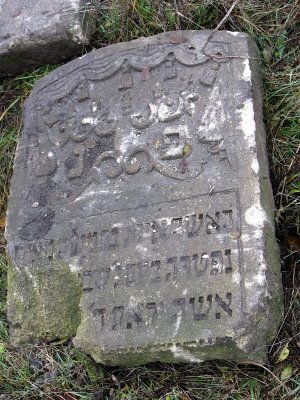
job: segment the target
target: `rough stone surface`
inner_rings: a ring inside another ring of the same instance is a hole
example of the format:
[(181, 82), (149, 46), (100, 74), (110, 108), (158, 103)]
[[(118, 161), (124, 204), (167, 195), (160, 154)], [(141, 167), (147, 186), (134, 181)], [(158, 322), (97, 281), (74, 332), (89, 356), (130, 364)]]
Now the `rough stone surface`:
[(209, 38), (209, 31), (172, 32), (100, 49), (61, 67), (38, 82), (25, 104), (23, 132), (17, 152), (9, 205), (7, 229), (8, 251), (11, 259), (8, 298), (8, 313), (12, 343), (16, 345), (29, 341), (75, 335), (74, 343), (100, 362), (111, 364), (132, 365), (158, 360), (166, 362), (196, 362), (214, 358), (266, 361), (267, 345), (273, 337), (282, 316), (282, 301), (280, 267), (273, 225), (273, 208), (265, 144), (257, 53), (253, 44), (244, 33), (218, 32)]
[(14, 75), (34, 66), (61, 61), (66, 58), (79, 54), (82, 49), (83, 44), (87, 43), (90, 30), (93, 24), (91, 13), (87, 11), (88, 7), (86, 0), (40, 0), (36, 1), (28, 0), (20, 0), (16, 1), (6, 0), (0, 0), (0, 76)]

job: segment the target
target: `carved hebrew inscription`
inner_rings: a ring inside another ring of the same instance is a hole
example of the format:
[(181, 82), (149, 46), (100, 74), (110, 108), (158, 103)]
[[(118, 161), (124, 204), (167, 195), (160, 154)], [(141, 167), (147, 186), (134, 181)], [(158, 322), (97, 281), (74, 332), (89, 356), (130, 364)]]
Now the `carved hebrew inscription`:
[[(243, 281), (236, 285), (233, 280), (242, 273), (241, 266), (242, 251), (239, 239), (240, 233), (240, 215), (238, 190), (209, 194), (188, 196), (179, 200), (168, 200), (145, 206), (138, 206), (130, 210), (112, 210), (108, 213), (91, 215), (86, 221), (76, 217), (62, 228), (56, 238), (50, 236), (15, 249), (18, 256), (34, 267), (44, 261), (50, 269), (54, 259), (68, 262), (80, 271), (83, 292), (82, 307), (97, 334), (108, 340), (113, 331), (118, 331), (118, 335), (113, 347), (118, 348), (137, 339), (128, 337), (130, 331), (142, 335), (150, 335), (143, 343), (151, 343), (151, 332), (159, 332), (167, 335), (175, 329), (179, 338), (181, 332), (175, 327), (187, 324), (194, 331), (205, 327), (208, 321), (225, 320), (234, 320), (240, 316), (244, 302)], [(215, 336), (212, 331), (208, 338), (212, 341)], [(218, 291), (212, 292), (208, 289), (218, 287)], [(179, 243), (176, 249), (173, 243)]]
[(158, 302), (139, 303), (135, 305), (135, 310), (130, 309), (130, 304), (114, 307), (111, 309), (101, 308), (97, 308), (96, 304), (92, 303), (90, 307), (90, 311), (95, 318), (99, 318), (101, 329), (111, 331), (119, 330), (118, 331), (135, 329), (138, 325), (141, 329), (144, 322), (145, 326), (144, 329), (157, 327), (160, 318), (164, 318), (170, 328), (184, 317), (186, 324), (190, 321), (205, 321), (212, 317), (220, 320), (222, 313), (226, 316), (232, 316), (233, 310), (230, 308), (232, 299), (232, 293), (226, 293), (224, 300), (218, 293), (205, 296), (193, 297), (187, 298), (183, 297), (173, 299), (167, 302)]
[[(149, 55), (142, 53), (144, 63), (126, 55), (120, 56), (117, 69), (105, 69), (105, 78), (97, 80), (87, 72), (77, 84), (71, 84), (68, 92), (60, 94), (61, 86), (53, 94), (45, 104), (36, 104), (37, 117), (35, 127), (29, 134), (32, 147), (30, 151), (28, 169), (32, 172), (31, 179), (37, 183), (46, 180), (54, 188), (49, 195), (48, 204), (55, 205), (74, 201), (90, 186), (94, 184), (104, 187), (111, 185), (115, 179), (126, 183), (134, 179), (134, 182), (142, 181), (146, 176), (160, 174), (171, 180), (192, 180), (210, 170), (212, 165), (217, 161), (219, 168), (230, 170), (235, 168), (234, 155), (228, 150), (224, 131), (226, 127), (226, 116), (221, 103), (217, 116), (208, 99), (213, 96), (218, 96), (218, 87), (214, 84), (221, 75), (224, 62), (212, 61), (200, 55), (187, 65), (182, 53), (166, 46), (165, 50), (159, 53), (148, 50)], [(229, 48), (227, 43), (215, 43), (216, 49), (226, 54)], [(221, 120), (222, 124), (218, 127), (218, 132), (212, 132), (215, 117)], [(191, 50), (184, 50), (187, 56), (192, 56)]]
[[(237, 287), (233, 278), (241, 275), (241, 246), (238, 240), (240, 227), (239, 200), (237, 191), (232, 191), (184, 198), (178, 201), (168, 201), (131, 211), (120, 211), (108, 218), (103, 217), (100, 230), (94, 229), (92, 219), (89, 232), (78, 235), (72, 247), (74, 258), (79, 257), (83, 266), (82, 277), (84, 294), (82, 300), (82, 306), (90, 319), (93, 327), (103, 337), (109, 337), (115, 330), (119, 332), (114, 344), (118, 349), (124, 341), (131, 343), (130, 332), (146, 336), (143, 343), (151, 343), (151, 333), (158, 332), (167, 336), (175, 333), (179, 337), (181, 324), (195, 331), (205, 327), (208, 321), (223, 320), (234, 320), (239, 317), (244, 300), (243, 284), (242, 279)], [(212, 292), (208, 289), (218, 287), (218, 291)], [(114, 301), (110, 302), (109, 297), (113, 297)], [(210, 338), (215, 335), (211, 331)], [(177, 249), (173, 244), (178, 243)], [(100, 261), (97, 254), (101, 254)]]

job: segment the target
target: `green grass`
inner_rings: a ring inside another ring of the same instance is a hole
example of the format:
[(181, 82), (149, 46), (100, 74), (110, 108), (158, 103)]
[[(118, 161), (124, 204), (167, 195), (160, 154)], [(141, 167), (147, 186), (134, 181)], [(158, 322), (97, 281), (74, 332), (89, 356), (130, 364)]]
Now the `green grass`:
[[(199, 399), (255, 400), (300, 399), (300, 278), (299, 274), (300, 228), (300, 146), (300, 66), (300, 30), (299, 15), (300, 3), (296, 0), (240, 0), (221, 29), (235, 30), (248, 32), (258, 45), (262, 58), (262, 71), (265, 91), (264, 102), (264, 113), (268, 139), (268, 150), (276, 210), (277, 235), (281, 249), (286, 317), (271, 348), (269, 362), (266, 366), (213, 361), (198, 365), (167, 365), (157, 364), (130, 369), (104, 367), (93, 362), (91, 358), (73, 348), (71, 342), (34, 346), (16, 350), (10, 348), (5, 313), (6, 283), (6, 262), (4, 254), (5, 241), (1, 225), (3, 225), (15, 149), (21, 129), (21, 107), (36, 81), (57, 66), (44, 66), (15, 77), (0, 81), (0, 253), (0, 361), (0, 399), (150, 399), (178, 400)], [(200, 1), (186, 0), (154, 1), (144, 0), (115, 0), (102, 2), (94, 0), (91, 5), (97, 12), (97, 28), (91, 44), (96, 47), (155, 34), (166, 30), (215, 28), (224, 16), (233, 1), (204, 0)], [(289, 352), (287, 358), (278, 363), (278, 359), (286, 345)]]

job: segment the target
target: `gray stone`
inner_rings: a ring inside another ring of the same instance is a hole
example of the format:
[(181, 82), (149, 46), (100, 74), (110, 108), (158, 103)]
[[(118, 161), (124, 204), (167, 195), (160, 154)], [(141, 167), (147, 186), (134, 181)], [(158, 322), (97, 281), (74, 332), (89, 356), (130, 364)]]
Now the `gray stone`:
[(269, 179), (262, 111), (257, 52), (247, 34), (228, 32), (186, 31), (172, 32), (100, 49), (61, 67), (39, 81), (25, 104), (23, 132), (17, 152), (9, 205), (7, 232), (8, 250), (11, 260), (9, 279), (8, 308), (12, 343), (16, 345), (29, 341), (75, 335), (74, 343), (100, 362), (109, 364), (134, 365), (159, 360), (166, 362), (196, 362), (217, 358), (266, 361), (267, 345), (275, 334), (282, 315), (282, 301), (280, 267), (273, 225), (273, 204)]
[(20, 0), (16, 1), (6, 0), (0, 0), (0, 77), (17, 74), (29, 68), (39, 65), (57, 62), (78, 54), (82, 51), (84, 43), (88, 43), (89, 33), (93, 26), (92, 12), (87, 10), (90, 8), (86, 0), (40, 0), (36, 1), (28, 0)]

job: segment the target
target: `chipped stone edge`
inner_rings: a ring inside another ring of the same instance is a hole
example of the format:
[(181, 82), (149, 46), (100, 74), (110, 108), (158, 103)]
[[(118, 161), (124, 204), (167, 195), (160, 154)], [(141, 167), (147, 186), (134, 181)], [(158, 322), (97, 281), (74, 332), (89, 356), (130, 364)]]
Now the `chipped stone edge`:
[[(52, 341), (56, 339), (67, 338), (74, 336), (80, 323), (80, 315), (79, 304), (82, 293), (82, 283), (78, 275), (70, 270), (69, 266), (65, 264), (55, 263), (45, 272), (41, 266), (37, 266), (31, 271), (25, 268), (16, 268), (8, 256), (8, 285), (7, 308), (7, 317), (9, 325), (10, 337), (10, 343), (14, 348), (27, 343), (39, 343), (42, 341)], [(59, 296), (52, 297), (50, 293), (57, 293)]]
[[(260, 62), (254, 62), (260, 56), (255, 43), (248, 37), (249, 58), (244, 61), (245, 68), (243, 76), (245, 80), (250, 82), (253, 102), (249, 98), (245, 102), (242, 111), (247, 118), (241, 120), (241, 126), (249, 147), (255, 150), (251, 166), (253, 173), (258, 175), (259, 185), (254, 190), (256, 197), (255, 201), (245, 212), (246, 222), (250, 225), (254, 225), (258, 228), (255, 233), (255, 239), (264, 239), (261, 250), (258, 250), (261, 267), (256, 277), (256, 284), (257, 295), (249, 314), (249, 319), (244, 328), (240, 329), (240, 334), (237, 343), (240, 349), (244, 351), (251, 351), (262, 356), (262, 362), (267, 361), (267, 346), (275, 337), (279, 326), (283, 318), (283, 294), (281, 277), (279, 248), (275, 237), (274, 214), (275, 207), (270, 179), (265, 127), (263, 121), (263, 103), (262, 78), (259, 70)], [(256, 335), (250, 332), (255, 330), (256, 325)], [(254, 122), (249, 124), (249, 120)]]

